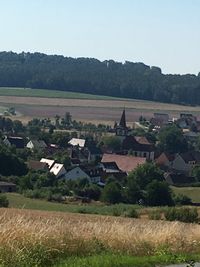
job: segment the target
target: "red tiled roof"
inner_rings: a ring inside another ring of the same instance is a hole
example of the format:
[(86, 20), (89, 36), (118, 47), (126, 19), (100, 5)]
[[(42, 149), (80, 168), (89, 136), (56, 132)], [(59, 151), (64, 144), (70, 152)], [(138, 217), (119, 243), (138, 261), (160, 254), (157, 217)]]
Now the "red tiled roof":
[(102, 163), (107, 162), (115, 162), (120, 170), (124, 171), (124, 172), (128, 173), (134, 170), (137, 166), (145, 163), (146, 161), (146, 159), (141, 157), (128, 156), (124, 155), (110, 154), (104, 154), (101, 161)]

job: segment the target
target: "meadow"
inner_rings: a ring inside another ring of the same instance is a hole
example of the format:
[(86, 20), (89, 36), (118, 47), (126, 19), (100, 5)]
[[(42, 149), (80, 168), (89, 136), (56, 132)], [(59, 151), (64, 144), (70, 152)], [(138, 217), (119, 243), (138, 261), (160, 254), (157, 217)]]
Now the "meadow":
[(17, 267), (40, 267), (49, 266), (84, 267), (88, 266), (101, 267), (105, 266), (109, 267), (151, 266), (155, 266), (156, 263), (165, 264), (171, 262), (181, 262), (191, 258), (198, 260), (198, 255), (200, 247), (200, 225), (196, 224), (187, 224), (176, 222), (154, 221), (149, 221), (138, 219), (129, 219), (127, 218), (79, 214), (51, 212), (11, 209), (0, 209), (0, 266)]

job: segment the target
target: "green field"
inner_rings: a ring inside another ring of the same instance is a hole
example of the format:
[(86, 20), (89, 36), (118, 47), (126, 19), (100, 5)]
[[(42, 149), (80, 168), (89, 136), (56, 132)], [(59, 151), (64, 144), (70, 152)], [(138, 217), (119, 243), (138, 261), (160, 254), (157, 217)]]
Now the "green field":
[(175, 194), (182, 194), (187, 196), (191, 198), (194, 203), (200, 203), (200, 187), (176, 187), (172, 186), (172, 190), (173, 190)]
[(118, 204), (114, 205), (96, 204), (65, 204), (50, 202), (43, 200), (42, 200), (27, 198), (20, 194), (14, 193), (7, 193), (7, 195), (9, 202), (9, 207), (13, 208), (28, 209), (38, 210), (51, 211), (69, 212), (76, 213), (98, 214), (107, 215), (111, 215), (120, 213), (120, 214), (133, 208), (137, 209), (141, 209), (141, 207), (137, 205)]
[(75, 99), (81, 99), (100, 100), (120, 100), (120, 98), (111, 97), (107, 96), (94, 95), (90, 94), (78, 93), (72, 92), (68, 92), (53, 90), (38, 89), (22, 88), (14, 88), (4, 87), (0, 87), (0, 95), (3, 96), (12, 96), (31, 97), (41, 97), (56, 98)]

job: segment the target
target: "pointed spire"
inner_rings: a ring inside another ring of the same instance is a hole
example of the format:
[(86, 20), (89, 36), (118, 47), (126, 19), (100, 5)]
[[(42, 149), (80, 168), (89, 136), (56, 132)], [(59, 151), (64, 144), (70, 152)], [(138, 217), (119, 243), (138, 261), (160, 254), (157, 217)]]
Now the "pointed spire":
[(127, 128), (126, 123), (126, 117), (125, 112), (125, 108), (124, 108), (120, 121), (119, 126), (123, 128)]

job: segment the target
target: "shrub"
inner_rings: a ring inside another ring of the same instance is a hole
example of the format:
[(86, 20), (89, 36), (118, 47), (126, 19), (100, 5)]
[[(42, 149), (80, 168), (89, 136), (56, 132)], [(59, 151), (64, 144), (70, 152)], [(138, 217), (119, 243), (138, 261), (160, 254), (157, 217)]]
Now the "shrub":
[(126, 217), (133, 218), (138, 218), (139, 216), (137, 211), (133, 208), (130, 209), (124, 212), (124, 216)]
[(175, 196), (174, 200), (175, 204), (180, 205), (190, 205), (192, 202), (191, 198), (188, 197), (188, 196), (181, 194), (179, 194)]
[(179, 221), (189, 223), (193, 223), (198, 222), (198, 213), (196, 208), (191, 209), (189, 208), (171, 208), (167, 210), (164, 215), (165, 215), (166, 220), (173, 221)]
[(0, 193), (0, 207), (8, 207), (9, 203), (8, 199), (7, 199), (6, 195)]

